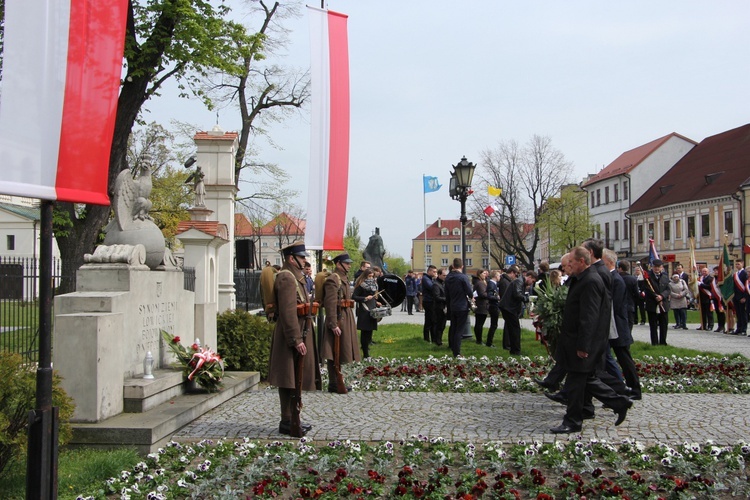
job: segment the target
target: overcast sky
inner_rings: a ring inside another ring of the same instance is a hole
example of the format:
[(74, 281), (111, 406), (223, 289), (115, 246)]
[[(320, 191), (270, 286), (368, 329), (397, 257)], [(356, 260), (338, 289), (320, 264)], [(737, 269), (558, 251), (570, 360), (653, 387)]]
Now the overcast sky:
[[(377, 226), (388, 251), (409, 260), (412, 240), (422, 231), (424, 218), (422, 174), (437, 176), (443, 188), (426, 196), (426, 223), (459, 216), (459, 203), (450, 199), (447, 188), (451, 168), (463, 155), (477, 163), (481, 152), (511, 138), (523, 144), (534, 134), (551, 137), (552, 143), (574, 166), (574, 182), (600, 170), (623, 152), (675, 131), (696, 141), (750, 122), (750, 1), (534, 1), (334, 0), (327, 2), (328, 9), (348, 14), (351, 98), (351, 144), (347, 221), (358, 218), (364, 243)], [(294, 177), (290, 187), (302, 192), (296, 204), (306, 211), (310, 129), (309, 112), (302, 117), (273, 127), (271, 136), (283, 151), (259, 142), (260, 161), (277, 163)], [(170, 119), (184, 120), (209, 130), (216, 121), (215, 113), (204, 111), (198, 103), (179, 102), (165, 97), (148, 105), (153, 112), (145, 118), (167, 124)], [(309, 34), (307, 14), (286, 24), (292, 31), (285, 64), (309, 67)], [(235, 110), (222, 110), (218, 124), (225, 130), (238, 130)]]

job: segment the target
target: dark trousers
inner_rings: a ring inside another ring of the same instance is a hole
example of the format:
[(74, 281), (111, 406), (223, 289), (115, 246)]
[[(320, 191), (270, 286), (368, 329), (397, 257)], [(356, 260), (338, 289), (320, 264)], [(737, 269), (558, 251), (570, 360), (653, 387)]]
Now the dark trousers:
[(278, 391), (279, 392), (281, 420), (288, 422), (291, 420), (292, 410), (292, 397), (294, 393), (294, 389), (283, 388), (279, 388)]
[(362, 330), (360, 336), (360, 342), (363, 353), (363, 358), (370, 358), (369, 351), (369, 347), (372, 341), (373, 335), (373, 330)]
[(406, 297), (407, 301), (407, 310), (410, 315), (413, 313), (413, 309), (415, 298), (415, 296), (408, 296)]
[(587, 398), (592, 397), (597, 399), (607, 406), (617, 411), (621, 410), (628, 405), (628, 398), (617, 394), (613, 389), (604, 383), (593, 373), (568, 372), (564, 390), (567, 394), (568, 400), (567, 410), (563, 420), (563, 424), (576, 428), (581, 428), (583, 420), (584, 408)]
[(666, 338), (667, 340), (668, 322), (668, 316), (667, 312), (658, 314), (655, 312), (647, 311), (650, 330), (651, 344), (654, 345), (667, 345)]
[[(635, 313), (636, 323), (641, 323), (641, 324), (646, 322), (646, 317), (645, 302), (640, 299), (636, 305), (636, 309)], [(639, 318), (640, 316), (640, 320), (638, 320)]]
[(706, 301), (700, 300), (701, 314), (701, 320), (703, 329), (708, 330), (712, 330), (714, 325), (713, 314), (710, 308), (710, 301)]
[(633, 391), (634, 396), (641, 396), (641, 387), (636, 367), (630, 351), (630, 346), (612, 346), (612, 349), (622, 370), (623, 375), (629, 388)]
[(447, 320), (446, 313), (443, 307), (435, 305), (433, 309), (434, 313), (434, 317), (433, 330), (431, 334), (431, 341), (437, 345), (442, 345), (443, 341), (442, 339)]
[(723, 332), (725, 328), (726, 314), (726, 313), (717, 309), (716, 313), (717, 319), (717, 331)]
[(747, 298), (744, 302), (740, 302), (740, 299), (733, 299), (735, 312), (737, 317), (736, 326), (736, 332), (739, 333), (747, 332), (748, 315), (747, 314)]
[(675, 319), (676, 327), (679, 328), (686, 328), (687, 308), (678, 308), (673, 310)]
[(462, 337), (468, 317), (468, 310), (458, 311), (451, 310), (450, 318), (449, 339), (449, 345), (454, 356), (457, 356), (461, 354), (461, 345)]
[(483, 331), (483, 327), (487, 317), (487, 314), (475, 314), (474, 336), (477, 343), (480, 344), (482, 343)]
[(511, 354), (517, 355), (521, 353), (520, 337), (521, 331), (519, 318), (515, 313), (501, 309), (502, 314), (504, 321), (504, 343), (507, 334), (508, 346)]
[(429, 302), (425, 301), (423, 304), (425, 317), (424, 321), (423, 332), (423, 337), (425, 341), (431, 341), (433, 335), (432, 332), (434, 328), (434, 309), (433, 302)]
[(499, 316), (499, 308), (495, 307), (489, 307), (490, 324), (487, 335), (486, 345), (490, 346), (493, 345), (494, 337), (495, 333), (497, 329)]

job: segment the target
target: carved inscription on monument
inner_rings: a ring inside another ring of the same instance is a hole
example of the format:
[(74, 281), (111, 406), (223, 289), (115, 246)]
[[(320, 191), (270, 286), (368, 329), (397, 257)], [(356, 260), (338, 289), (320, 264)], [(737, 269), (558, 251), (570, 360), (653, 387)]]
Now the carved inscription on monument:
[(148, 350), (155, 354), (160, 352), (159, 348), (161, 339), (160, 331), (164, 330), (174, 335), (175, 329), (177, 305), (176, 301), (158, 301), (155, 302), (138, 305), (139, 318), (138, 319), (141, 332), (139, 341), (136, 347), (136, 353), (138, 357), (143, 357)]

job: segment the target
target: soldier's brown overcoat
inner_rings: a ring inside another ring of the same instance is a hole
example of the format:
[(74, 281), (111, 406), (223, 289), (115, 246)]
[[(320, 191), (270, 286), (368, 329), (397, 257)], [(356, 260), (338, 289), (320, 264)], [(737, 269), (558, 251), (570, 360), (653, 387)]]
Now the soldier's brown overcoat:
[(353, 308), (341, 308), (341, 319), (337, 319), (337, 304), (340, 299), (351, 300), (351, 291), (347, 277), (338, 267), (324, 282), (325, 292), (324, 302), (325, 314), (324, 330), (322, 340), (321, 359), (333, 360), (334, 334), (332, 330), (338, 324), (341, 329), (340, 350), (340, 364), (361, 360), (359, 344)]
[[(271, 349), (268, 382), (273, 386), (281, 388), (294, 389), (294, 365), (296, 346), (302, 342), (305, 318), (297, 316), (297, 303), (307, 302), (309, 298), (304, 285), (305, 281), (301, 270), (295, 268), (286, 262), (281, 271), (276, 274), (273, 290), (276, 301), (276, 308), (278, 316), (273, 335)], [(306, 336), (305, 343), (307, 350), (304, 363), (303, 382), (302, 389), (308, 391), (320, 389), (320, 377), (314, 337), (311, 330)]]

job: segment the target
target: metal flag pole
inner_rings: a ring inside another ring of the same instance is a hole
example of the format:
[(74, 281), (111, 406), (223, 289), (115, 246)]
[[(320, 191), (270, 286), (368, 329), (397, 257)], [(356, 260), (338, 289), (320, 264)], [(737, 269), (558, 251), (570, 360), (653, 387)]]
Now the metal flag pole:
[(41, 200), (41, 206), (39, 280), (39, 358), (36, 377), (36, 408), (29, 411), (29, 422), (26, 492), (26, 499), (57, 499), (58, 431), (58, 408), (52, 406), (52, 368), (51, 323), (53, 287), (52, 278), (52, 213), (53, 201)]
[(426, 270), (427, 265), (426, 264), (426, 254), (427, 236), (426, 232), (427, 228), (426, 223), (426, 204), (425, 181), (425, 174), (423, 174), (423, 229), (424, 233), (423, 258), (423, 266)]

